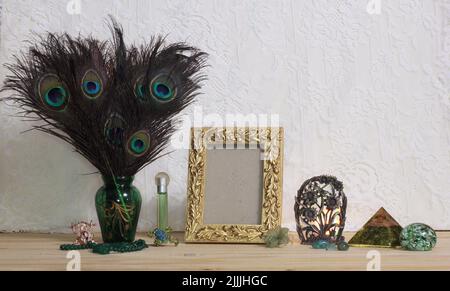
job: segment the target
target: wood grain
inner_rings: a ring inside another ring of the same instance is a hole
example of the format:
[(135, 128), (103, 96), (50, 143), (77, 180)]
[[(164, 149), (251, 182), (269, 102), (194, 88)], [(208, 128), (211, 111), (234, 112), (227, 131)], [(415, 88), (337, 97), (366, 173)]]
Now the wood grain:
[[(365, 258), (370, 248), (352, 248), (347, 252), (315, 250), (309, 246), (299, 245), (296, 233), (290, 233), (293, 242), (283, 248), (269, 249), (261, 245), (209, 244), (186, 244), (182, 242), (179, 246), (152, 247), (140, 252), (123, 254), (97, 255), (88, 250), (81, 251), (81, 270), (233, 270), (365, 270), (369, 259)], [(4, 233), (0, 233), (0, 270), (66, 270), (66, 264), (70, 261), (66, 257), (67, 252), (59, 251), (59, 244), (70, 243), (73, 239), (72, 235), (60, 234)], [(381, 253), (381, 270), (450, 270), (450, 232), (438, 232), (438, 245), (430, 252), (413, 252), (396, 249), (375, 249)], [(143, 233), (138, 236), (151, 242)], [(177, 233), (178, 238), (182, 239), (183, 233)], [(352, 234), (347, 233), (345, 237), (350, 238)]]

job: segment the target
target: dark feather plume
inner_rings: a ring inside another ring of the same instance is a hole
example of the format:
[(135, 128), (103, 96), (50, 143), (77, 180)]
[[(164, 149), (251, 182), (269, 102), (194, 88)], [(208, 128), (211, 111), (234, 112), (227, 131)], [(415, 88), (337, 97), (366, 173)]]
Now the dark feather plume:
[(72, 145), (74, 149), (91, 162), (103, 175), (130, 176), (158, 158), (167, 145), (175, 127), (177, 114), (193, 101), (204, 78), (199, 72), (205, 65), (206, 53), (183, 43), (175, 43), (167, 45), (162, 37), (154, 37), (148, 44), (137, 47), (133, 45), (127, 47), (124, 42), (122, 27), (112, 19), (111, 26), (113, 37), (111, 41), (100, 41), (92, 38), (72, 37), (67, 34), (49, 34), (39, 39), (36, 44), (31, 46), (28, 53), (16, 56), (14, 64), (5, 65), (11, 73), (4, 82), (3, 91), (12, 92), (5, 100), (10, 101), (23, 110), (18, 114), (31, 120), (44, 122), (33, 126), (33, 128), (61, 138)]

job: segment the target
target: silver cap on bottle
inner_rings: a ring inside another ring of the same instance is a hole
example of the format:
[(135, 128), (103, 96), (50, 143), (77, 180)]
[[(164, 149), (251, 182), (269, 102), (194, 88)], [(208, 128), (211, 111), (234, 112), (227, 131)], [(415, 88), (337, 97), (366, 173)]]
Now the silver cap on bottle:
[(167, 186), (169, 185), (170, 179), (168, 174), (164, 172), (159, 172), (155, 177), (155, 182), (157, 186), (157, 193), (167, 193)]

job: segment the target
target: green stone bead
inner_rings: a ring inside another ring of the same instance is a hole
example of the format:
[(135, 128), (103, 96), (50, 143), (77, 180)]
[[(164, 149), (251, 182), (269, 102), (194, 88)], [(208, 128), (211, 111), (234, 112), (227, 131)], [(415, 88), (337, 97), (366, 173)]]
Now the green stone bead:
[(420, 223), (415, 223), (407, 226), (402, 230), (400, 234), (400, 238), (401, 246), (406, 249), (412, 251), (428, 251), (432, 249), (436, 245), (437, 239), (436, 233), (432, 228), (427, 225)]
[(340, 251), (347, 251), (349, 248), (349, 244), (347, 242), (343, 241), (339, 242), (337, 245), (337, 249)]
[(315, 241), (312, 245), (312, 248), (317, 249), (329, 249), (330, 247), (330, 245), (328, 241), (324, 240), (317, 240), (319, 241)]

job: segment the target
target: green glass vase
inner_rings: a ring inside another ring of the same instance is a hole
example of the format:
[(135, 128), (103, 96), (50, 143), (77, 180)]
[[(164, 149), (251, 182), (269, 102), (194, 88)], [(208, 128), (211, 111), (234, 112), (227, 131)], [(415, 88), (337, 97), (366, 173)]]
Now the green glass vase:
[(97, 191), (95, 199), (96, 209), (102, 234), (103, 242), (107, 243), (122, 242), (134, 242), (142, 201), (140, 193), (138, 189), (132, 185), (134, 177), (117, 177), (103, 176), (104, 185)]

